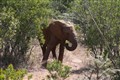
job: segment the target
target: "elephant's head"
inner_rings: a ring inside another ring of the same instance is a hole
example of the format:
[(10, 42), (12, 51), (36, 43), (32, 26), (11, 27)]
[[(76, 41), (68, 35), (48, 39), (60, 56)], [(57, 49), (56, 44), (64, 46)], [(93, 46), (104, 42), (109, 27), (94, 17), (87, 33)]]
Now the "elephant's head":
[(52, 35), (53, 33), (58, 39), (62, 41), (66, 41), (66, 40), (72, 44), (72, 46), (68, 46), (70, 45), (67, 43), (65, 45), (66, 48), (71, 51), (75, 50), (77, 46), (76, 33), (76, 32), (73, 25), (69, 23), (62, 20), (63, 21), (59, 20), (58, 21), (54, 21), (53, 23), (49, 25), (51, 28)]
[(73, 25), (67, 24), (63, 26), (63, 32), (65, 37), (66, 35), (66, 40), (68, 41), (73, 45), (69, 46), (69, 43), (66, 43), (65, 45), (66, 49), (72, 51), (76, 49), (77, 45), (77, 41), (76, 37), (77, 35)]

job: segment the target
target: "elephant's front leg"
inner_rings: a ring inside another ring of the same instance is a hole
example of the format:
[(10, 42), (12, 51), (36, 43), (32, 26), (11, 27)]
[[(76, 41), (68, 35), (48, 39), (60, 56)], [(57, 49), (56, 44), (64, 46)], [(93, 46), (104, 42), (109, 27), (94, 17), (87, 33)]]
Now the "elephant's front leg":
[(57, 59), (56, 52), (56, 45), (55, 45), (52, 50), (52, 52), (53, 58)]
[(60, 43), (59, 53), (59, 57), (58, 60), (62, 62), (63, 61), (64, 49), (64, 45), (65, 45), (63, 41), (62, 43)]
[(50, 53), (50, 52), (56, 44), (55, 44), (57, 40), (56, 39), (54, 36), (51, 36), (49, 43), (47, 45), (45, 53), (42, 60), (42, 66), (46, 67), (48, 58)]
[(56, 52), (56, 47), (59, 43), (59, 40), (56, 39), (56, 44), (54, 41), (55, 44), (52, 50), (52, 52), (53, 58), (57, 59)]

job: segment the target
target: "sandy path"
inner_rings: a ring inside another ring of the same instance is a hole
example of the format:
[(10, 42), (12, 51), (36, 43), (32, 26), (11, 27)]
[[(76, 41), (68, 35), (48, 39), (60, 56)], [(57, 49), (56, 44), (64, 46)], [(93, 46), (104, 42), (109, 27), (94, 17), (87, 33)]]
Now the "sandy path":
[[(92, 59), (92, 57), (88, 55), (87, 56), (87, 51), (85, 47), (79, 45), (75, 51), (70, 51), (72, 52), (65, 50), (64, 61), (63, 59), (63, 64), (67, 65), (71, 67), (71, 73), (69, 77), (64, 80), (83, 80), (84, 76), (85, 77), (83, 73), (85, 71), (89, 70), (89, 68), (87, 66), (91, 63)], [(31, 80), (45, 80), (46, 76), (50, 74), (49, 73), (48, 70), (40, 68), (41, 59), (42, 57), (41, 50), (38, 44), (37, 43), (35, 43), (31, 45), (34, 45), (33, 49), (31, 50), (31, 54), (32, 56), (30, 57), (30, 61), (28, 62), (30, 65), (28, 69), (29, 71), (28, 75), (31, 74), (33, 75)], [(27, 80), (26, 76), (24, 79), (25, 80)]]

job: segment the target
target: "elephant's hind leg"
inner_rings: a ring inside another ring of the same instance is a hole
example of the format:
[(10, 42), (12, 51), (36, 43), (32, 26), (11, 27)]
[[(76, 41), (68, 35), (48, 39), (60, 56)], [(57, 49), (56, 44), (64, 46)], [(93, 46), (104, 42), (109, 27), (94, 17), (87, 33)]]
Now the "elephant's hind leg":
[(44, 57), (45, 54), (48, 42), (46, 40), (45, 42), (41, 47), (43, 55)]

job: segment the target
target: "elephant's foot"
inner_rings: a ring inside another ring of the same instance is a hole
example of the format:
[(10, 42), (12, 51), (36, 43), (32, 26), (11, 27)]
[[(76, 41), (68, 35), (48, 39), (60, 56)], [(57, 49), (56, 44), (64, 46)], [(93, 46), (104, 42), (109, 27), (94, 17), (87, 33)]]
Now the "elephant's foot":
[(42, 61), (41, 69), (42, 68), (46, 68), (47, 66), (47, 61)]

